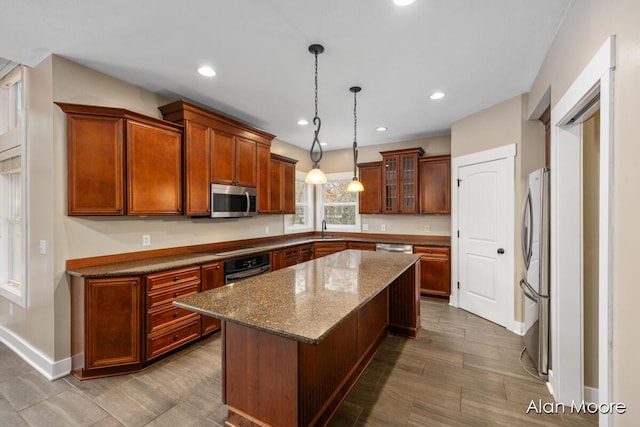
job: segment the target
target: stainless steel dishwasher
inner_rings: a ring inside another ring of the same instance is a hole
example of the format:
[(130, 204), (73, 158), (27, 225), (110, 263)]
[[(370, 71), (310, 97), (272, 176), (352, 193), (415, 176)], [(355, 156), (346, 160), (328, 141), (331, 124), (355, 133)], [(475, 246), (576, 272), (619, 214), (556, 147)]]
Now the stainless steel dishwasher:
[(386, 243), (376, 243), (376, 251), (388, 252), (403, 253), (409, 253), (409, 254), (413, 253), (413, 245), (408, 244)]

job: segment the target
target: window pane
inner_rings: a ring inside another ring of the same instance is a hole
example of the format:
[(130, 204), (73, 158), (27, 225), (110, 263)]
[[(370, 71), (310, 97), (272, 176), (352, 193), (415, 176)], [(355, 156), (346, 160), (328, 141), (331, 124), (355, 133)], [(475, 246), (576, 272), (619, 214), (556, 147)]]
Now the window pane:
[(295, 185), (295, 196), (296, 204), (305, 204), (306, 202), (306, 193), (305, 182), (302, 180), (296, 180)]
[(356, 213), (356, 207), (353, 205), (324, 205), (324, 218), (327, 224), (340, 225), (355, 225)]
[(323, 202), (326, 203), (356, 203), (357, 193), (347, 192), (346, 189), (348, 185), (348, 181), (332, 181), (324, 185)]

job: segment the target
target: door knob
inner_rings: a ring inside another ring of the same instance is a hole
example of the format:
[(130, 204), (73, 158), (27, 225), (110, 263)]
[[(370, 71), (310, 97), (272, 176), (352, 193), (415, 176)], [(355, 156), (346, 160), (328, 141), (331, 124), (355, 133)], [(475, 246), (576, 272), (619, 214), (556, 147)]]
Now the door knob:
[(499, 248), (497, 251), (498, 254), (504, 254), (505, 250), (503, 248)]

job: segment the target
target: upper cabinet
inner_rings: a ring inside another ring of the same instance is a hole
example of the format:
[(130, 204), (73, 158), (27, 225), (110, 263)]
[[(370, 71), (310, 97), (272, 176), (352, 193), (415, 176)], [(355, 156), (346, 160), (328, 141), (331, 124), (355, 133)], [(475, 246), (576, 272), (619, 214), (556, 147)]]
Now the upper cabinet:
[(184, 146), (184, 176), (185, 214), (193, 216), (208, 216), (210, 212), (210, 183), (256, 187), (257, 193), (258, 212), (267, 213), (269, 196), (268, 163), (269, 147), (274, 136), (237, 121), (181, 100), (160, 107), (164, 119), (181, 124), (185, 127)]
[(295, 214), (295, 167), (297, 160), (274, 154), (271, 154), (270, 159), (270, 213)]
[(450, 162), (450, 155), (444, 155), (442, 156), (433, 156), (420, 159), (420, 213), (431, 214), (450, 214), (451, 177)]
[(419, 207), (418, 203), (419, 197), (418, 187), (419, 183), (419, 157), (424, 154), (424, 150), (418, 146), (418, 148), (380, 152), (383, 158), (382, 163), (382, 213), (393, 213), (414, 214), (419, 213)]
[(378, 214), (382, 212), (382, 162), (372, 162), (370, 163), (366, 163), (358, 164), (360, 180), (364, 187), (364, 191), (359, 193), (359, 214)]
[(122, 109), (61, 103), (56, 103), (67, 115), (67, 173), (68, 215), (182, 215), (182, 178), (181, 153), (182, 127), (177, 125)]

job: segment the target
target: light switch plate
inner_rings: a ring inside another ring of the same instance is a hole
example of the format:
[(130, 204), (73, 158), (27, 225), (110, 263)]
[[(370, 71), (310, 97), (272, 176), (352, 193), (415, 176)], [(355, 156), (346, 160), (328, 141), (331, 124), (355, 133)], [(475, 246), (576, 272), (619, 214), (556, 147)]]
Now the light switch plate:
[(142, 245), (145, 246), (150, 246), (151, 244), (151, 242), (150, 235), (142, 235)]

